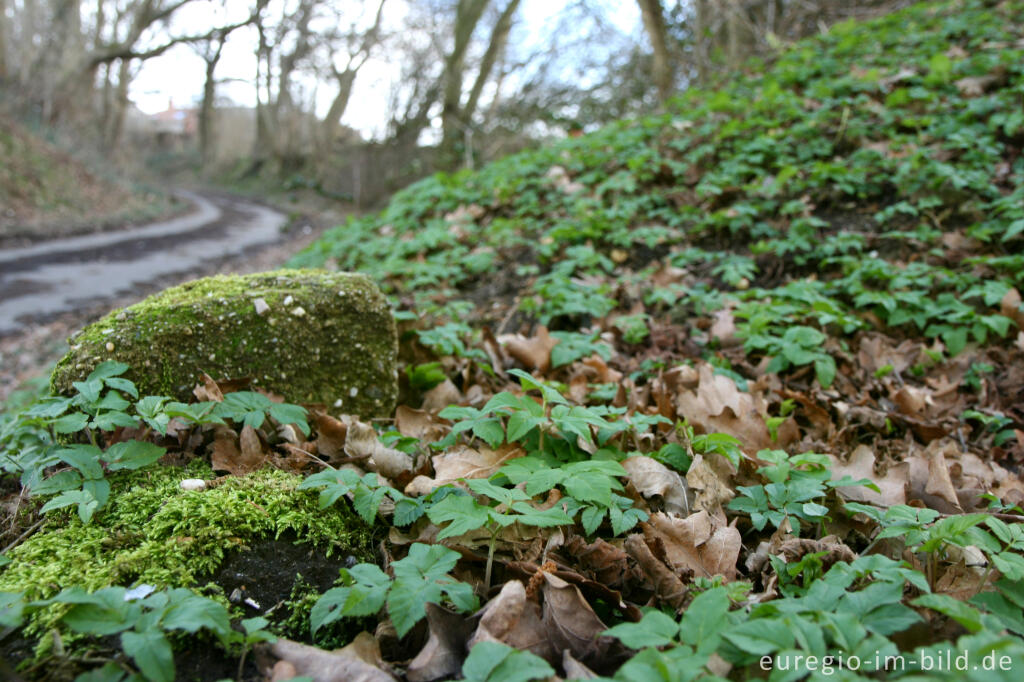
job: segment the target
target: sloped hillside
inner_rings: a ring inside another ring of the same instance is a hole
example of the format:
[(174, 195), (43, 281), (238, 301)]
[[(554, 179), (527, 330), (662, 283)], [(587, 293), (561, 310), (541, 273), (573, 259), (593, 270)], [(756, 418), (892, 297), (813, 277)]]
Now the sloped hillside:
[(129, 220), (147, 218), (169, 209), (168, 198), (131, 190), (123, 183), (101, 177), (65, 152), (33, 134), (23, 126), (0, 114), (0, 245), (99, 230)]
[[(672, 485), (651, 488), (668, 516), (643, 527), (647, 554), (631, 541), (561, 550), (555, 563), (602, 582), (601, 569), (638, 567), (657, 596), (650, 604), (677, 608), (717, 573), (747, 582), (746, 598), (730, 593), (734, 631), (715, 650), (742, 680), (754, 662), (736, 652), (854, 652), (861, 637), (875, 650), (904, 651), (983, 631), (956, 646), (969, 649), (1024, 630), (1020, 618), (995, 614), (1024, 606), (1020, 504), (1024, 501), (1024, 308), (1024, 2), (963, 0), (919, 5), (870, 23), (839, 25), (720, 90), (687, 92), (664, 115), (613, 124), (593, 134), (499, 161), (477, 172), (429, 178), (400, 193), (381, 214), (339, 226), (291, 263), (368, 272), (388, 287), (407, 326), (408, 401), (418, 407), (421, 389), (447, 379), (425, 398), (428, 411), (451, 401), (464, 406), (440, 412), (481, 448), (519, 440), (552, 463), (570, 455), (529, 439), (525, 407), (486, 398), (510, 385), (504, 372), (525, 369), (569, 396), (580, 411), (625, 412), (634, 425), (667, 420), (630, 444), (685, 476), (695, 509), (709, 514), (711, 538), (738, 528), (737, 546), (705, 545), (699, 561), (678, 534), (695, 519), (668, 521)], [(631, 672), (707, 660), (689, 650), (687, 611), (679, 640), (671, 623), (645, 619), (624, 643), (636, 648), (660, 641)], [(828, 591), (852, 585), (854, 573), (895, 598), (862, 604), (848, 613), (859, 625), (845, 634), (825, 611), (850, 608)], [(496, 478), (509, 485), (534, 480), (516, 464)], [(904, 575), (884, 589), (873, 562)], [(648, 481), (630, 472), (639, 500)], [(567, 416), (560, 433), (583, 433)], [(637, 586), (616, 572), (624, 595)]]

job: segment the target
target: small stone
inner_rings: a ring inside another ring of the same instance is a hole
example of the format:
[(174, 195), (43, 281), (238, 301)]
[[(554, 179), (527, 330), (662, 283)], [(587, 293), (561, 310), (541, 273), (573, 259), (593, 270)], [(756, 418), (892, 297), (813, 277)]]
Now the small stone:
[(296, 317), (302, 317), (306, 315), (306, 312), (303, 307), (297, 306), (291, 310), (291, 314)]
[(215, 361), (216, 357), (216, 353), (212, 353), (208, 356), (208, 360), (212, 362)]
[(291, 305), (294, 301), (294, 299), (292, 295), (287, 295), (283, 301), (283, 304), (286, 306)]
[(196, 479), (183, 479), (179, 484), (181, 489), (187, 491), (201, 491), (206, 489), (207, 485), (206, 481), (202, 479)]
[(113, 352), (115, 348), (114, 344), (111, 342), (107, 342), (105, 345), (105, 349), (109, 352)]
[(349, 397), (354, 398), (358, 395), (358, 387), (354, 386), (350, 388), (349, 393)]
[(261, 296), (260, 298), (256, 298), (253, 302), (256, 314), (261, 316), (269, 310), (269, 306)]

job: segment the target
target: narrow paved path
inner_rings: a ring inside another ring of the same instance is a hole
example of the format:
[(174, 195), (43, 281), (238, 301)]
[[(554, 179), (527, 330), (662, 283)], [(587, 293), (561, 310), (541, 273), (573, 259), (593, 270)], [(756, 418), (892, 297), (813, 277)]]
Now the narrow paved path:
[(195, 210), (185, 216), (128, 230), (50, 241), (22, 248), (0, 250), (0, 336), (17, 332), (34, 322), (129, 293), (133, 290), (155, 280), (198, 269), (205, 262), (224, 258), (253, 247), (268, 245), (280, 239), (287, 218), (277, 211), (239, 198), (182, 192), (183, 196), (195, 204)]

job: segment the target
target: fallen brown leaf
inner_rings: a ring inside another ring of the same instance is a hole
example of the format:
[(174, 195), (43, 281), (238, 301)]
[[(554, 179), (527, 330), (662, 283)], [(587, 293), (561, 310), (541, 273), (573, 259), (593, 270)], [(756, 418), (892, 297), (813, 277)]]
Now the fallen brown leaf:
[(663, 544), (666, 556), (677, 571), (688, 569), (696, 575), (706, 577), (721, 575), (730, 581), (736, 578), (736, 567), (742, 544), (740, 533), (734, 526), (721, 524), (702, 510), (684, 519), (674, 518), (664, 514), (653, 514), (647, 523), (641, 525), (646, 539), (659, 538)]
[(520, 650), (528, 651), (553, 663), (558, 661), (558, 651), (553, 645), (545, 630), (541, 617), (541, 610), (537, 603), (528, 599), (525, 586), (517, 579), (505, 583), (498, 595), (489, 601), (478, 614), (479, 624), (467, 644), (470, 649), (479, 641), (496, 641)]
[(379, 648), (373, 636), (363, 631), (346, 647), (332, 651), (328, 651), (282, 638), (267, 646), (269, 651), (280, 660), (289, 663), (298, 675), (311, 677), (314, 682), (393, 682), (396, 678), (382, 669), (384, 665)]
[(838, 494), (846, 500), (887, 507), (906, 504), (906, 487), (908, 483), (909, 466), (903, 463), (889, 467), (883, 476), (875, 473), (876, 458), (873, 450), (865, 445), (861, 445), (850, 455), (849, 462), (843, 463), (836, 456), (829, 455), (833, 480), (838, 480), (848, 475), (855, 480), (867, 479), (879, 487), (880, 491), (876, 492), (864, 486), (845, 486), (837, 488)]
[(519, 334), (501, 335), (497, 337), (498, 342), (502, 344), (507, 352), (526, 367), (531, 370), (535, 369), (545, 373), (550, 366), (552, 349), (560, 342), (550, 335), (547, 328), (543, 325), (538, 327), (534, 336), (528, 338)]
[(426, 603), (426, 612), (428, 631), (428, 639), (423, 648), (410, 663), (406, 671), (406, 679), (410, 682), (429, 682), (454, 675), (460, 671), (467, 652), (467, 643), (472, 627), (465, 616), (453, 613), (433, 603)]
[(616, 639), (600, 636), (607, 627), (596, 614), (576, 586), (570, 584), (558, 577), (546, 572), (542, 575), (545, 581), (542, 588), (544, 602), (542, 619), (547, 637), (556, 651), (569, 650), (574, 658), (590, 667), (603, 670), (616, 660), (615, 653), (620, 653), (621, 649)]
[(621, 463), (634, 487), (642, 496), (660, 498), (665, 511), (678, 516), (685, 516), (689, 514), (689, 503), (687, 497), (687, 486), (680, 475), (659, 462), (649, 457), (640, 455), (627, 458)]
[[(738, 438), (746, 451), (751, 453), (773, 446), (764, 418), (766, 407), (764, 399), (753, 394), (740, 391), (733, 380), (727, 377), (714, 374), (714, 367), (702, 361), (697, 368), (698, 384), (695, 390), (684, 388), (676, 396), (677, 413), (685, 417), (701, 433), (723, 432)], [(683, 387), (688, 382), (683, 380)]]
[(394, 478), (412, 470), (413, 463), (412, 457), (407, 453), (384, 446), (379, 440), (373, 426), (354, 420), (348, 427), (344, 450), (347, 455), (354, 458), (367, 458), (367, 468), (389, 478)]
[(454, 482), (461, 478), (486, 478), (492, 475), (507, 461), (525, 455), (525, 451), (513, 444), (506, 444), (496, 450), (483, 446), (477, 449), (464, 446), (454, 448), (433, 457), (434, 477), (416, 476), (405, 488), (405, 495), (425, 495), (437, 487)]

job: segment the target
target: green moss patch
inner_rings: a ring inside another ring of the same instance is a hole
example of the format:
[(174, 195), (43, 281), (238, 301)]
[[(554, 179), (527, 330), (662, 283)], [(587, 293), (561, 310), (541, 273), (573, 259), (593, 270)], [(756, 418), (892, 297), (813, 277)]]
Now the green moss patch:
[(342, 504), (321, 510), (313, 493), (295, 492), (301, 477), (269, 468), (243, 477), (220, 478), (205, 491), (183, 491), (179, 484), (183, 478), (215, 479), (207, 464), (194, 462), (187, 467), (159, 467), (127, 475), (113, 476), (111, 503), (87, 527), (71, 512), (56, 518), (64, 523), (38, 532), (8, 554), (11, 560), (0, 575), (0, 591), (24, 592), (29, 599), (47, 598), (70, 586), (80, 586), (91, 591), (111, 585), (151, 584), (157, 587), (200, 586), (202, 576), (214, 573), (228, 554), (266, 538), (292, 537), (320, 548), (339, 559), (339, 567), (350, 554), (362, 559), (370, 556), (370, 529)]
[(307, 270), (283, 270), (244, 276), (215, 276), (173, 287), (128, 308), (114, 311), (72, 338), (72, 349), (58, 364), (51, 378), (54, 392), (70, 393), (73, 382), (83, 379), (99, 362), (116, 359), (131, 366), (129, 375), (142, 393), (186, 398), (203, 371), (217, 379), (250, 377), (255, 385), (282, 395), (292, 402), (323, 403), (363, 417), (390, 416), (397, 396), (396, 363), (397, 347), (395, 327), (388, 303), (374, 283), (362, 275)]

